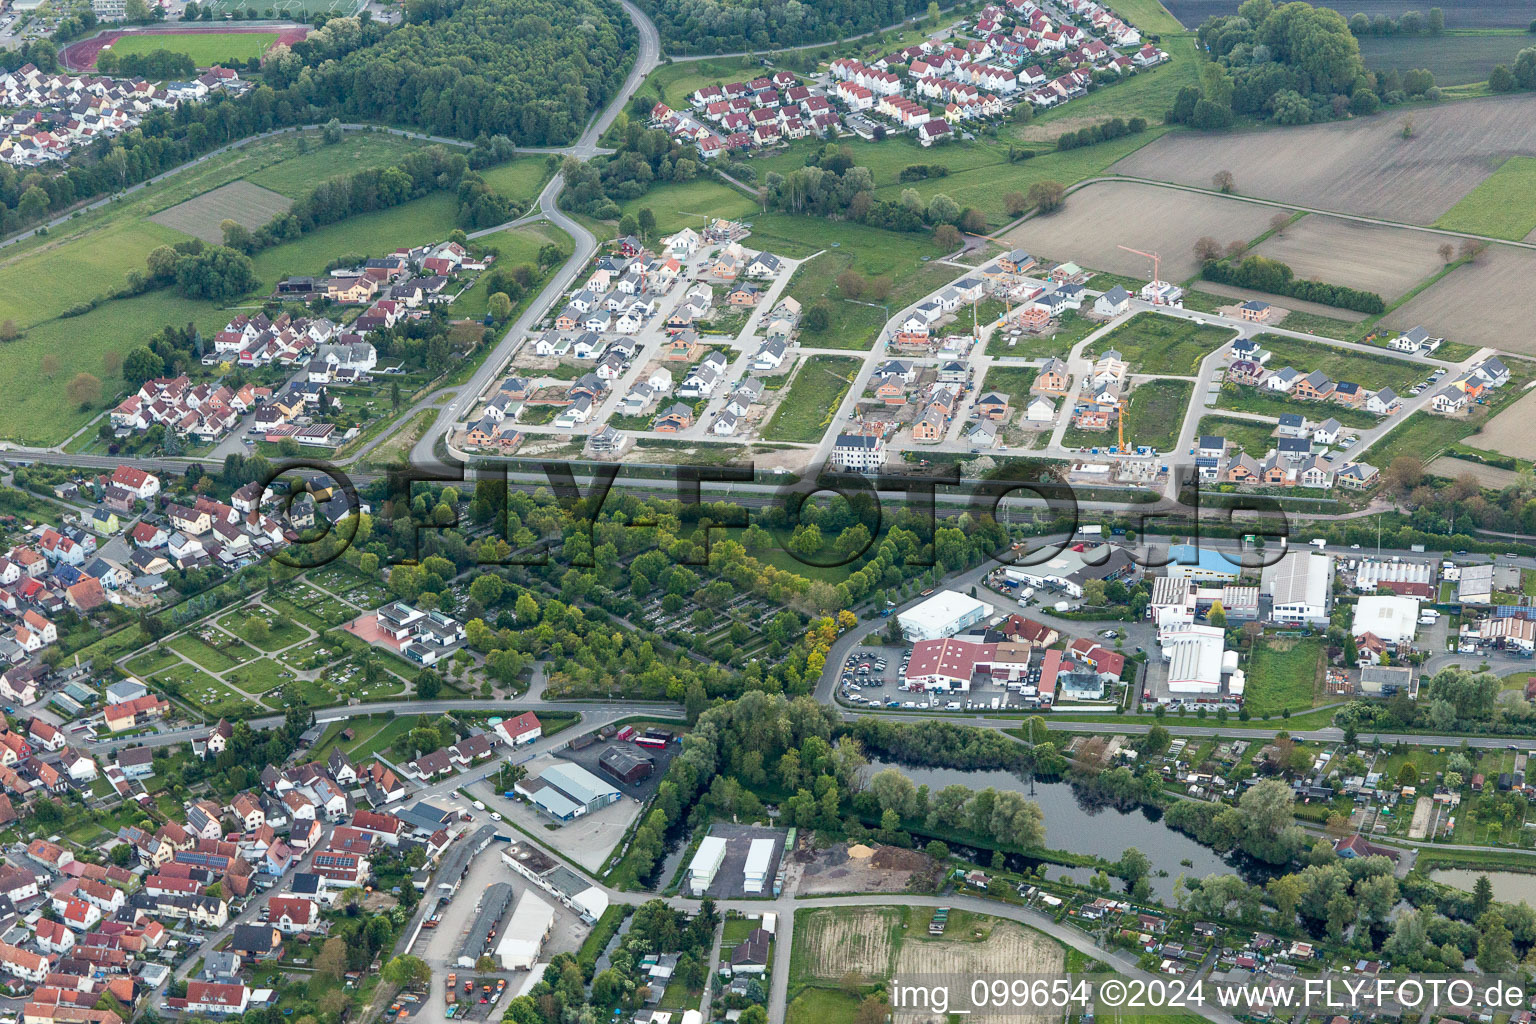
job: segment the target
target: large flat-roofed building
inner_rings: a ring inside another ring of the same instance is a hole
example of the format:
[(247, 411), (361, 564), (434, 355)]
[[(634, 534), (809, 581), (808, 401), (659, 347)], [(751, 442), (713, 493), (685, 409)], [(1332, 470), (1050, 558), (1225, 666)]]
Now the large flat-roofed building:
[(1395, 558), (1388, 560), (1369, 558), (1360, 560), (1356, 574), (1355, 588), (1363, 592), (1378, 590), (1390, 591), (1400, 595), (1428, 599), (1433, 597), (1435, 588), (1434, 568), (1428, 561), (1414, 561)]
[(1361, 668), (1360, 689), (1364, 695), (1378, 697), (1391, 696), (1399, 692), (1414, 694), (1413, 679), (1413, 668), (1405, 666), (1366, 666)]
[(773, 839), (753, 839), (750, 844), (744, 868), (744, 890), (749, 894), (761, 894), (765, 888), (773, 862), (773, 856), (776, 844)]
[(1383, 642), (1396, 645), (1413, 641), (1417, 626), (1419, 601), (1416, 597), (1368, 595), (1359, 598), (1354, 609), (1352, 635), (1357, 638), (1372, 633)]
[(1163, 659), (1168, 663), (1167, 688), (1173, 696), (1215, 696), (1221, 692), (1224, 647), (1224, 630), (1217, 627), (1180, 624), (1160, 629), (1158, 636)]
[(1329, 619), (1328, 613), (1332, 580), (1332, 557), (1320, 550), (1304, 553), (1291, 552), (1272, 565), (1264, 568), (1260, 591), (1271, 599), (1271, 618), (1276, 624), (1326, 626)]
[(984, 621), (994, 613), (992, 605), (953, 591), (946, 590), (938, 593), (910, 609), (898, 614), (898, 622), (907, 641), (914, 642), (944, 638)]
[(1222, 583), (1235, 581), (1241, 574), (1243, 568), (1237, 561), (1229, 559), (1223, 551), (1207, 548), (1201, 548), (1188, 544), (1180, 544), (1169, 547), (1170, 564), (1166, 568), (1166, 575), (1175, 578), (1193, 579), (1199, 582), (1213, 582)]
[(569, 821), (615, 802), (621, 798), (620, 791), (577, 764), (559, 763), (543, 771), (540, 775), (519, 781), (514, 789), (547, 815), (561, 821)]
[(958, 637), (916, 642), (904, 675), (906, 685), (926, 690), (969, 692), (973, 675), (981, 673), (1001, 682), (1014, 682), (1026, 675), (1029, 664), (1031, 647), (1028, 643), (1003, 642), (987, 643)]
[(688, 867), (688, 884), (694, 896), (701, 896), (713, 882), (723, 862), (727, 847), (726, 839), (715, 836), (705, 836)]
[[(1105, 582), (1134, 580), (1139, 568), (1124, 548), (1102, 543), (1091, 545), (1082, 541), (1053, 554), (1046, 560), (1024, 565), (1005, 567), (1005, 576), (1031, 587), (1063, 591), (1070, 597), (1082, 597), (1084, 583), (1097, 579)], [(1037, 551), (1029, 553), (1032, 559), (1042, 558)]]
[(552, 906), (526, 889), (515, 908), (497, 947), (497, 954), (504, 970), (528, 970), (537, 963), (544, 944), (554, 924), (555, 912)]

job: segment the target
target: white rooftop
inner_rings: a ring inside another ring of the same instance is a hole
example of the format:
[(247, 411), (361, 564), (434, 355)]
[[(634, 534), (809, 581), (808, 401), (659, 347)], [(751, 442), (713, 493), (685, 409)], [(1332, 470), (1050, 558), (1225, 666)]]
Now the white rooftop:
[(1411, 642), (1416, 630), (1420, 599), (1412, 597), (1366, 595), (1360, 598), (1355, 606), (1352, 630), (1353, 636), (1358, 637), (1368, 632), (1389, 643)]

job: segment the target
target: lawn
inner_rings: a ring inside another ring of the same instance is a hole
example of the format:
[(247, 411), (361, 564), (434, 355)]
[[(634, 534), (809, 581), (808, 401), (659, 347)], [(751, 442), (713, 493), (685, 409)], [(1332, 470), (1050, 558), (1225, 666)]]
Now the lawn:
[[(1047, 124), (1064, 119), (1075, 127), (1117, 117), (1128, 120), (1134, 117), (1144, 118), (1151, 124), (1158, 124), (1173, 105), (1180, 90), (1186, 86), (1198, 86), (1200, 56), (1193, 32), (1174, 35), (1165, 35), (1158, 46), (1171, 56), (1170, 61), (1152, 69), (1139, 71), (1125, 80), (1099, 87), (1086, 96), (1043, 112), (1035, 119), (1034, 124)], [(1033, 135), (1026, 130), (1022, 137), (1027, 140)]]
[(858, 1018), (859, 997), (839, 989), (807, 988), (798, 994), (786, 1008), (786, 1024), (853, 1024)]
[[(552, 242), (560, 246), (563, 256), (570, 254), (572, 247), (569, 236), (552, 224), (540, 223), (523, 227), (506, 229), (475, 240), (476, 245), (497, 250), (497, 265), (510, 268), (525, 265), (537, 267), (537, 256), (541, 247)], [(486, 314), (489, 294), (487, 276), (482, 274), (481, 278), (469, 289), (457, 298), (449, 308), (452, 316), (481, 320)], [(537, 294), (540, 283), (536, 282), (528, 299)]]
[(1254, 340), (1273, 354), (1266, 366), (1276, 370), (1288, 365), (1305, 374), (1319, 369), (1334, 381), (1351, 381), (1373, 390), (1389, 387), (1400, 394), (1406, 393), (1411, 386), (1424, 378), (1426, 371), (1423, 365), (1387, 356), (1368, 355), (1357, 351), (1267, 333), (1258, 335)]
[(1001, 328), (994, 330), (987, 343), (986, 354), (995, 358), (1002, 357), (1037, 359), (1053, 356), (1065, 358), (1072, 346), (1103, 325), (1075, 311), (1065, 310), (1056, 322), (1057, 326), (1053, 333), (1040, 335), (1024, 332), (1015, 337), (1009, 331)]
[(1316, 704), (1324, 665), (1324, 641), (1320, 638), (1289, 638), (1267, 637), (1260, 639), (1253, 649), (1247, 667), (1246, 708), (1254, 717), (1307, 710)]
[[(299, 642), (308, 635), (303, 628), (277, 614), (255, 607), (232, 612), (218, 620), (218, 626), (238, 636), (247, 643), (266, 652), (274, 652)], [(255, 631), (251, 629), (250, 622), (256, 618), (264, 621), (268, 627), (265, 635), (257, 640)]]
[(1249, 420), (1209, 415), (1202, 418), (1197, 431), (1202, 436), (1224, 436), (1229, 446), (1241, 447), (1247, 454), (1261, 459), (1274, 445), (1273, 426)]
[(536, 197), (550, 177), (547, 158), (542, 156), (523, 156), (493, 167), (485, 168), (477, 172), (493, 190), (509, 199), (526, 204)]
[(265, 693), (289, 682), (281, 663), (270, 659), (261, 658), (244, 665), (228, 673), (228, 679), (243, 690), (252, 693)]
[(640, 94), (649, 94), (676, 109), (688, 109), (692, 92), (710, 85), (721, 85), (735, 81), (748, 81), (759, 76), (772, 73), (754, 57), (723, 57), (694, 61), (678, 62), (664, 65), (652, 73), (639, 90)]
[(1094, 342), (1090, 358), (1098, 358), (1111, 349), (1116, 349), (1130, 366), (1132, 373), (1192, 376), (1197, 375), (1201, 359), (1234, 337), (1232, 329), (1197, 325), (1193, 321), (1143, 312)]
[(684, 227), (703, 228), (714, 218), (749, 219), (762, 211), (760, 205), (743, 193), (712, 178), (699, 178), (690, 182), (662, 185), (637, 198), (621, 204), (622, 213), (634, 215), (642, 208), (651, 208), (656, 220), (658, 234), (668, 234)]
[(277, 32), (190, 32), (183, 34), (162, 33), (129, 35), (120, 37), (110, 44), (111, 51), (119, 56), (132, 55), (145, 55), (161, 50), (185, 54), (201, 69), (217, 64), (243, 64), (252, 58), (261, 56), (278, 38)]
[(1010, 400), (1010, 417), (1021, 411), (1029, 399), (1031, 386), (1039, 373), (1037, 369), (1030, 367), (1014, 367), (993, 365), (987, 369), (984, 378), (978, 386), (978, 394), (988, 391), (1001, 391), (1008, 395)]
[(393, 208), (355, 216), (339, 223), (320, 228), (300, 238), (258, 253), (253, 259), (257, 276), (268, 289), (287, 275), (321, 273), (330, 261), (343, 254), (377, 255), (404, 246), (411, 246), (444, 239), (455, 222), (456, 198), (451, 194), (438, 192)]
[(1377, 425), (1378, 418), (1361, 410), (1348, 409), (1333, 403), (1323, 403), (1308, 401), (1260, 388), (1231, 385), (1224, 385), (1218, 394), (1216, 406), (1221, 409), (1275, 417), (1288, 413), (1299, 413), (1317, 419), (1331, 417), (1338, 419), (1342, 425), (1360, 428), (1368, 428)]
[(1507, 159), (1498, 169), (1458, 202), (1437, 221), (1435, 226), (1446, 229), (1515, 240), (1520, 240), (1536, 228), (1536, 157), (1513, 156)]
[(823, 436), (860, 366), (859, 359), (822, 355), (817, 355), (806, 360), (796, 373), (787, 393), (763, 431), (763, 439), (769, 441), (817, 442)]
[(222, 673), (257, 656), (255, 651), (238, 641), (231, 641), (228, 645), (216, 648), (192, 633), (184, 633), (168, 641), (166, 646), (210, 671)]
[(130, 672), (139, 677), (147, 677), (157, 672), (182, 663), (175, 655), (165, 649), (157, 647), (136, 656), (125, 663), (124, 667)]
[(1177, 442), (1193, 389), (1192, 382), (1179, 380), (1156, 380), (1140, 384), (1132, 391), (1126, 412), (1125, 442), (1128, 447), (1148, 446), (1162, 452), (1169, 452)]

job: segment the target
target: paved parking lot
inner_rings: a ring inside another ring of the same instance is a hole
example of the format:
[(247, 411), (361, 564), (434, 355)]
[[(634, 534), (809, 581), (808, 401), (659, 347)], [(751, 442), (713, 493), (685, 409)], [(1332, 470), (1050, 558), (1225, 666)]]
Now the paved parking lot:
[[(712, 883), (706, 894), (715, 898), (737, 899), (742, 898), (773, 898), (772, 884), (783, 854), (783, 845), (787, 834), (784, 830), (762, 826), (716, 823), (710, 827), (709, 835), (726, 839), (727, 845), (724, 857)], [(744, 868), (752, 840), (771, 839), (775, 845), (763, 891), (756, 894), (747, 894), (744, 887)]]
[[(492, 810), (498, 812), (543, 843), (590, 871), (599, 869), (642, 809), (642, 801), (605, 773), (594, 771), (600, 778), (625, 794), (619, 801), (564, 823), (557, 822), (536, 810), (527, 801), (504, 798), (502, 789), (494, 788), (494, 778), (472, 786), (470, 791)], [(564, 759), (546, 755), (525, 764), (531, 778)], [(590, 770), (595, 769), (595, 756), (593, 765), (582, 764)]]

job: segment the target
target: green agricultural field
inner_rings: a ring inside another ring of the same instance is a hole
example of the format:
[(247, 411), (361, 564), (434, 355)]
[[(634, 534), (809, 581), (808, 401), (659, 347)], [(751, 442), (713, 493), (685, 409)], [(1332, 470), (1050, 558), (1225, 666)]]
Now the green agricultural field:
[(1323, 674), (1324, 660), (1323, 640), (1319, 638), (1290, 638), (1272, 637), (1261, 639), (1255, 646), (1247, 666), (1246, 708), (1253, 716), (1278, 715), (1287, 709), (1293, 713), (1309, 709), (1316, 704)]
[(222, 244), (224, 240), (223, 223), (230, 219), (250, 231), (261, 228), (289, 210), (292, 204), (288, 197), (245, 181), (229, 183), (188, 201), (155, 214), (151, 219), (161, 225), (198, 238), (209, 244)]
[(1178, 380), (1154, 380), (1137, 385), (1131, 393), (1125, 415), (1125, 442), (1128, 447), (1147, 446), (1163, 452), (1170, 451), (1177, 442), (1193, 389), (1193, 382)]
[(253, 257), (256, 273), (265, 288), (273, 287), (278, 280), (290, 275), (319, 273), (333, 259), (344, 253), (381, 254), (402, 246), (412, 246), (443, 239), (453, 227), (456, 201), (452, 195), (438, 192), (394, 208), (361, 215), (316, 230), (300, 238), (261, 252)]
[(1536, 157), (1515, 156), (1508, 159), (1492, 174), (1458, 202), (1436, 222), (1436, 227), (1515, 240), (1524, 239), (1536, 226)]
[(296, 143), (288, 142), (288, 157), (246, 175), (244, 180), (293, 198), (300, 197), (327, 179), (368, 167), (380, 167), (395, 163), (406, 153), (422, 146), (422, 142), (385, 132), (348, 132), (336, 144), (321, 144), (318, 134), (308, 134), (308, 152), (298, 155)]
[[(937, 193), (947, 194), (962, 207), (975, 207), (985, 214), (993, 227), (1008, 223), (1015, 219), (1006, 212), (1005, 197), (1012, 192), (1027, 193), (1030, 186), (1038, 182), (1052, 181), (1067, 185), (1101, 174), (1114, 163), (1160, 136), (1165, 129), (1153, 126), (1145, 132), (1111, 141), (1064, 152), (1049, 149), (1049, 144), (1031, 146), (1015, 141), (1014, 149), (1035, 149), (1039, 155), (1013, 164), (1008, 163), (1008, 144), (990, 146), (991, 161), (963, 169), (952, 169), (950, 175), (909, 184), (887, 184), (876, 189), (877, 198), (898, 201), (904, 189), (913, 188), (925, 201)], [(930, 150), (927, 162), (945, 162), (948, 154), (940, 150)], [(977, 146), (985, 152), (989, 147)]]
[[(756, 221), (750, 241), (781, 255), (800, 257), (819, 249), (821, 253), (798, 268), (784, 293), (799, 300), (805, 310), (824, 298), (830, 303), (830, 323), (824, 331), (803, 330), (802, 343), (808, 347), (869, 350), (890, 316), (961, 274), (957, 269), (923, 260), (937, 254), (937, 248), (926, 235), (898, 233), (856, 225), (833, 225), (820, 220), (771, 215), (761, 227)], [(876, 289), (867, 287), (858, 297), (845, 296), (836, 278), (850, 269), (868, 282), (880, 281), (887, 295), (878, 299)]]
[(820, 440), (859, 369), (859, 360), (847, 357), (817, 355), (808, 359), (797, 371), (789, 390), (763, 431), (763, 439), (767, 441), (815, 442)]
[(162, 33), (125, 35), (110, 44), (111, 51), (119, 56), (144, 55), (160, 50), (188, 55), (198, 67), (203, 68), (216, 64), (244, 64), (250, 59), (259, 57), (278, 40), (278, 32), (190, 32), (183, 34)]
[[(110, 301), (82, 316), (66, 319), (53, 319), (25, 331), (21, 338), (0, 348), (0, 438), (20, 443), (51, 445), (61, 443), (118, 395), (123, 385), (120, 376), (105, 372), (104, 357), (109, 353), (125, 354), (164, 326), (195, 322), (204, 335), (210, 337), (226, 324), (230, 314), (202, 302), (183, 299), (166, 289), (130, 299)], [(95, 374), (103, 383), (101, 403), (86, 411), (66, 400), (66, 388), (75, 371)], [(45, 356), (69, 353), (68, 371), (49, 376), (40, 371)]]
[(1193, 321), (1143, 312), (1094, 342), (1091, 357), (1096, 359), (1111, 349), (1119, 351), (1134, 373), (1192, 376), (1198, 374), (1200, 360), (1234, 337), (1232, 329), (1197, 325)]
[(1204, 416), (1199, 423), (1198, 432), (1200, 436), (1223, 436), (1230, 447), (1240, 447), (1248, 454), (1260, 459), (1274, 446), (1273, 425), (1244, 419), (1218, 416)]
[(1144, 33), (1153, 33), (1161, 35), (1180, 32), (1186, 27), (1158, 0), (1118, 0), (1113, 10), (1121, 17)]
[(128, 271), (143, 268), (146, 254), (157, 246), (187, 240), (188, 235), (158, 223), (121, 220), (91, 234), (84, 244), (67, 239), (0, 258), (0, 291), (5, 297), (6, 316), (25, 329), (53, 318), (78, 303), (88, 302), (123, 285)]
[(1266, 365), (1274, 370), (1289, 365), (1305, 374), (1319, 369), (1331, 379), (1351, 381), (1373, 390), (1389, 387), (1403, 395), (1416, 382), (1423, 379), (1426, 371), (1422, 365), (1384, 355), (1370, 355), (1317, 342), (1311, 342), (1270, 334), (1260, 334), (1255, 339), (1273, 355)]

